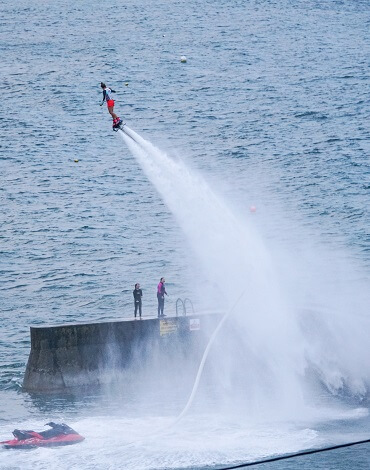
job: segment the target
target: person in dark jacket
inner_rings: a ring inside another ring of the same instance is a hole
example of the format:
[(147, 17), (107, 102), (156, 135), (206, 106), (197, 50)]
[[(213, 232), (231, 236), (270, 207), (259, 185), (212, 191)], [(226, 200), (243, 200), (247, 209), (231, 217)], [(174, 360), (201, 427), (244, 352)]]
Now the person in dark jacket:
[(165, 288), (165, 279), (162, 277), (157, 287), (158, 310), (158, 317), (163, 316), (167, 316), (163, 314), (164, 309), (164, 295), (168, 295)]
[(134, 302), (135, 308), (134, 313), (135, 319), (137, 316), (138, 310), (139, 312), (139, 316), (141, 320), (142, 314), (142, 289), (140, 289), (140, 284), (138, 283), (135, 284), (135, 289), (133, 290)]

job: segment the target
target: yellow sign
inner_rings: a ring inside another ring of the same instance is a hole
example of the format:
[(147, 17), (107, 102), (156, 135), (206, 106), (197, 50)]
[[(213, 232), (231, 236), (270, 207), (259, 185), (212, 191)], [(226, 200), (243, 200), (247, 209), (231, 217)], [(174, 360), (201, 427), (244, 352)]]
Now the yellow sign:
[(173, 319), (161, 319), (160, 322), (160, 336), (162, 336), (170, 334), (177, 331), (178, 325), (177, 326), (177, 321)]

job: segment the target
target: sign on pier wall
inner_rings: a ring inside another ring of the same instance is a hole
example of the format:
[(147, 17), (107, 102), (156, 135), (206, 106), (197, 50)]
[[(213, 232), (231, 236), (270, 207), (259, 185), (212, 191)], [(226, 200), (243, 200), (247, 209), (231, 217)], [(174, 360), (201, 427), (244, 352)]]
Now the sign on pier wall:
[(178, 321), (177, 323), (176, 319), (173, 319), (169, 318), (171, 319), (161, 319), (160, 322), (160, 336), (164, 336), (176, 332), (178, 328)]

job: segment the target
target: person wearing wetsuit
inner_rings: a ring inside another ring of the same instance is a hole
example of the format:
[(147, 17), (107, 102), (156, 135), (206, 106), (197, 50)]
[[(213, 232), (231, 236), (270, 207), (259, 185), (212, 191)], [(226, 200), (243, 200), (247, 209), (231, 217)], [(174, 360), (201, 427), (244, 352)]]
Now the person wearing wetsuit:
[(121, 122), (122, 122), (120, 118), (114, 112), (114, 105), (115, 103), (113, 99), (112, 94), (116, 91), (108, 87), (102, 82), (101, 83), (101, 87), (103, 91), (103, 97), (102, 101), (100, 105), (101, 107), (104, 103), (105, 100), (107, 104), (108, 111), (112, 117), (113, 121), (113, 127), (117, 126)]
[(142, 289), (140, 289), (140, 284), (138, 283), (135, 284), (135, 289), (133, 290), (134, 302), (135, 308), (134, 313), (135, 319), (137, 315), (137, 313), (139, 310), (139, 316), (141, 320), (142, 312)]
[(158, 317), (163, 316), (167, 316), (163, 314), (164, 309), (164, 295), (168, 295), (165, 288), (165, 279), (162, 277), (157, 287), (158, 310)]

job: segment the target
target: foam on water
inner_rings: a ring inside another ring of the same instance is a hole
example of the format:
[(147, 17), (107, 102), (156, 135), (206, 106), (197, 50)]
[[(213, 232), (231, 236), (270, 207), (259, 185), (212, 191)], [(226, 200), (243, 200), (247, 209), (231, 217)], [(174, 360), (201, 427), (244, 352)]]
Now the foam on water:
[[(7, 462), (27, 469), (36, 466), (41, 469), (54, 468), (88, 469), (99, 468), (119, 468), (119, 464), (130, 470), (191, 467), (198, 468), (222, 462), (256, 459), (276, 453), (297, 451), (303, 447), (310, 447), (318, 443), (317, 433), (309, 429), (294, 430), (290, 427), (274, 427), (268, 426), (248, 427), (229, 422), (220, 416), (202, 415), (198, 417), (195, 427), (193, 419), (183, 421), (182, 425), (165, 435), (157, 433), (158, 426), (164, 427), (169, 424), (169, 420), (164, 418), (140, 419), (114, 418), (107, 420), (98, 416), (72, 423), (74, 428), (87, 438), (78, 446), (54, 449), (37, 449), (27, 454), (27, 462), (24, 461), (24, 452), (3, 452), (2, 468), (6, 468)], [(35, 428), (41, 425), (30, 421), (26, 426)], [(203, 436), (208, 436), (207, 441)]]
[[(87, 439), (81, 444), (62, 448), (36, 449), (27, 453), (27, 460), (24, 459), (24, 452), (1, 451), (0, 469), (17, 468), (46, 470), (51, 468), (86, 469), (108, 469), (125, 468), (131, 470), (181, 468), (208, 468), (213, 465), (259, 460), (268, 456), (297, 452), (302, 449), (316, 448), (331, 443), (338, 443), (355, 439), (353, 434), (331, 436), (304, 424), (284, 423), (264, 423), (251, 425), (234, 419), (230, 420), (222, 414), (201, 413), (196, 416), (188, 416), (177, 426), (166, 433), (162, 431), (171, 424), (171, 418), (155, 416), (137, 417), (126, 417), (120, 416), (107, 418), (100, 415), (93, 416), (68, 423)], [(363, 416), (363, 412), (358, 410), (349, 415), (343, 410), (340, 419), (355, 421)], [(25, 428), (34, 429), (42, 429), (43, 423), (34, 420), (23, 423)], [(12, 429), (8, 424), (2, 431), (10, 433)]]

